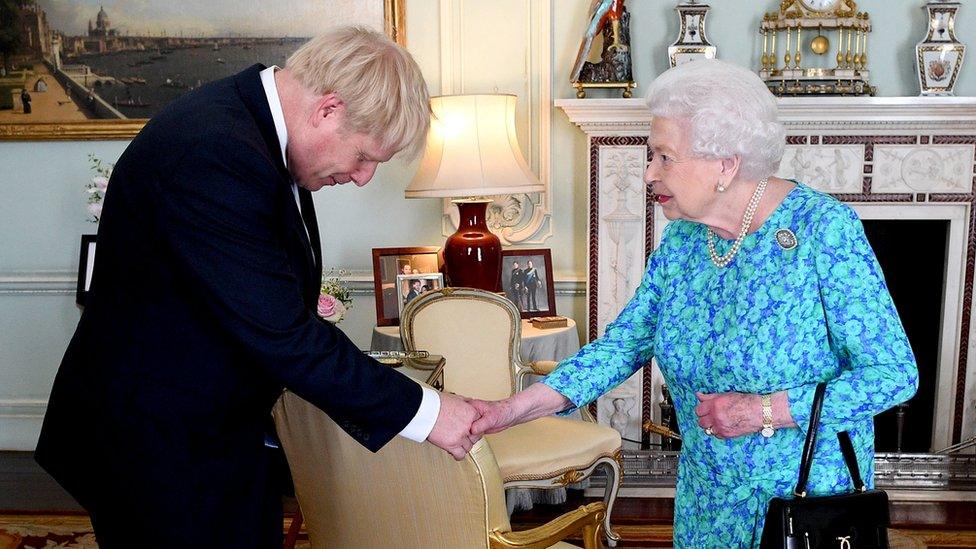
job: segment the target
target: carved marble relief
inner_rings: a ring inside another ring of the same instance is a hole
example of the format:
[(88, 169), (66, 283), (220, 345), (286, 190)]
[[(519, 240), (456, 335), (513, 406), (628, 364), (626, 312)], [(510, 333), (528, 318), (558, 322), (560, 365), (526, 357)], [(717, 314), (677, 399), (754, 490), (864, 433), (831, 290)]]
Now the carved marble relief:
[(810, 145), (787, 145), (777, 176), (795, 180), (824, 191), (832, 193), (860, 193), (862, 189), (862, 171), (864, 155), (864, 145), (832, 145), (828, 146)]
[[(608, 323), (613, 321), (632, 296), (640, 282), (644, 269), (644, 235), (645, 190), (642, 177), (646, 162), (646, 146), (602, 146), (599, 151), (599, 272), (610, 276), (601, 276), (598, 285), (599, 307), (599, 336)], [(601, 398), (598, 404), (598, 417), (602, 423), (609, 424), (628, 438), (640, 440), (641, 407), (628, 402), (639, 403), (642, 390), (642, 375), (640, 371), (613, 391)]]
[[(620, 433), (621, 437), (632, 440), (641, 440), (640, 426), (641, 410), (640, 404), (641, 398), (641, 393), (636, 391), (633, 383), (628, 382), (610, 391), (599, 400), (598, 407), (598, 417), (601, 418), (601, 423), (607, 424)], [(623, 441), (623, 447), (629, 449), (638, 449), (639, 445), (633, 442)]]
[(971, 193), (972, 189), (974, 150), (972, 145), (907, 146), (903, 145), (874, 145), (874, 162), (872, 192), (902, 192)]
[(642, 175), (645, 164), (646, 149), (642, 147), (601, 147), (600, 152), (600, 241), (599, 245), (601, 272), (610, 273), (610, 277), (601, 278), (599, 292), (601, 297), (599, 323), (601, 328), (614, 319), (632, 295), (640, 281), (644, 263), (644, 190)]

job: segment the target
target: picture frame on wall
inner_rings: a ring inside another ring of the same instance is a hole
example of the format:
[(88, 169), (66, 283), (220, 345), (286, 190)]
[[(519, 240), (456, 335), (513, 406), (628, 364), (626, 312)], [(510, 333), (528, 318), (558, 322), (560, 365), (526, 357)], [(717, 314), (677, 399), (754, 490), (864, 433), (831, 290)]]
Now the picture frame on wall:
[(414, 299), (425, 292), (439, 290), (444, 287), (444, 275), (441, 273), (422, 273), (418, 274), (401, 274), (397, 275), (397, 286), (399, 290), (398, 300), (399, 312), (399, 317), (402, 317), (404, 308)]
[(84, 306), (90, 286), (94, 263), (96, 247), (96, 234), (83, 234), (81, 238), (80, 254), (76, 293), (76, 303), (81, 306)]
[(356, 24), (382, 31), (403, 46), (405, 42), (405, 0), (269, 0), (251, 4), (228, 0), (188, 3), (154, 0), (142, 2), (114, 2), (104, 6), (84, 0), (40, 0), (14, 3), (16, 14), (0, 27), (14, 34), (0, 78), (0, 140), (39, 140), (132, 139), (149, 119), (178, 97), (209, 82), (236, 74), (256, 63), (284, 66), (286, 58), (306, 41), (333, 26)]
[(510, 249), (502, 251), (502, 275), (501, 286), (505, 294), (518, 308), (523, 319), (556, 315), (556, 310), (551, 253), (551, 249)]
[[(417, 275), (439, 273), (443, 271), (443, 260), (440, 247), (434, 246), (373, 248), (372, 255), (377, 326), (394, 326), (399, 325), (401, 295), (406, 295), (401, 286), (403, 282), (397, 280), (398, 275)], [(444, 287), (442, 278), (440, 287)]]

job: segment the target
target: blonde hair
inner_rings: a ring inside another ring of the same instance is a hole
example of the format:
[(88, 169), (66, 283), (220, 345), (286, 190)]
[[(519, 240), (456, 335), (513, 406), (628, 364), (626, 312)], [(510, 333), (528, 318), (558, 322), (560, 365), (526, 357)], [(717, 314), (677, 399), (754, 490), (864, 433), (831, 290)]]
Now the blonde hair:
[(423, 150), (430, 123), (429, 93), (419, 67), (408, 52), (381, 33), (362, 27), (336, 27), (308, 41), (287, 59), (286, 66), (306, 89), (318, 94), (336, 93), (346, 106), (346, 131), (368, 134), (380, 141), (382, 145), (396, 151), (406, 151), (411, 158)]
[(778, 121), (777, 101), (762, 80), (750, 70), (717, 59), (699, 59), (672, 68), (659, 75), (650, 85), (645, 99), (653, 116), (689, 120), (692, 134), (692, 155), (711, 159), (726, 158), (738, 155), (741, 160), (739, 175), (748, 179), (758, 179), (774, 174), (779, 167), (785, 148), (785, 128)]

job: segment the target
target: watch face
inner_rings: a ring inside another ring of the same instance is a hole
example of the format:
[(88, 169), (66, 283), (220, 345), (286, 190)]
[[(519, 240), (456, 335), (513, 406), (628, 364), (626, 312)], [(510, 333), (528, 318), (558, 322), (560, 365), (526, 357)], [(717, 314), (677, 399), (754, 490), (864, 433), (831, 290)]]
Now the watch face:
[(761, 432), (762, 436), (766, 437), (767, 438), (772, 437), (774, 433), (775, 432), (773, 428), (769, 427), (764, 427)]
[(816, 12), (824, 12), (831, 11), (839, 4), (840, 0), (799, 0), (808, 10)]

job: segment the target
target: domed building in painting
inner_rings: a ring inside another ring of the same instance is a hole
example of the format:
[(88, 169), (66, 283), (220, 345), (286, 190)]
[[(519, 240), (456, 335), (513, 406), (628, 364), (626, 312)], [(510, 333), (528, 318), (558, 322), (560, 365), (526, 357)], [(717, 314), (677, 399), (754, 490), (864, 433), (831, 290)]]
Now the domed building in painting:
[(88, 28), (88, 37), (108, 37), (117, 35), (117, 30), (111, 28), (111, 23), (107, 13), (102, 5), (96, 17), (94, 27), (89, 19)]

